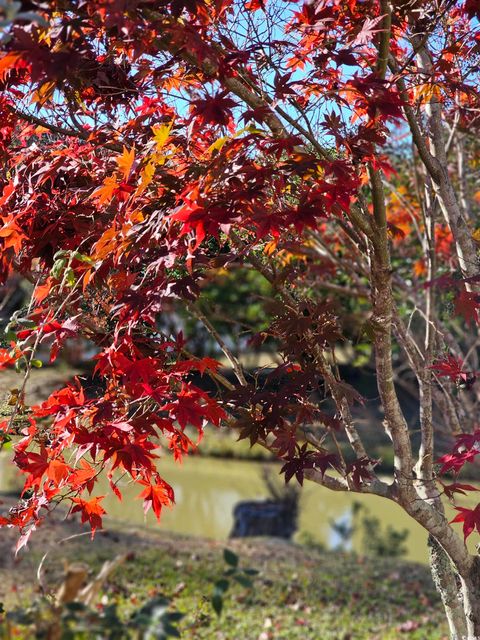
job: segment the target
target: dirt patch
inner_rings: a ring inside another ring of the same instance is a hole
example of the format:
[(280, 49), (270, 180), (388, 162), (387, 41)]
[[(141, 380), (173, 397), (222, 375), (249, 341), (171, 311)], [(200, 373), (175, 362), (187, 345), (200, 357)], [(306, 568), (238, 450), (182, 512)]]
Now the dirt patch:
[[(56, 389), (61, 387), (68, 381), (73, 379), (75, 375), (80, 375), (81, 371), (61, 366), (57, 367), (53, 366), (46, 366), (39, 369), (33, 369), (30, 374), (26, 387), (26, 394), (25, 398), (27, 406), (37, 404), (43, 401)], [(0, 399), (6, 397), (11, 389), (20, 387), (23, 382), (23, 373), (18, 373), (12, 369), (7, 369), (1, 371), (0, 380)]]

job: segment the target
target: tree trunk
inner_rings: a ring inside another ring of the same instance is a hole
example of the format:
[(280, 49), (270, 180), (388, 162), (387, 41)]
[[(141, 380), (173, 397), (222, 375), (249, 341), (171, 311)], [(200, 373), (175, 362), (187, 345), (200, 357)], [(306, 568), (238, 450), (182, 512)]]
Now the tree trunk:
[(466, 638), (469, 640), (478, 640), (480, 637), (480, 557), (475, 557), (468, 575), (461, 578), (463, 600), (467, 626), (467, 631)]
[(449, 626), (451, 640), (463, 640), (468, 637), (466, 616), (464, 610), (460, 581), (457, 577), (448, 556), (441, 546), (433, 536), (429, 534), (428, 541), (431, 571), (435, 586), (441, 597), (444, 607)]

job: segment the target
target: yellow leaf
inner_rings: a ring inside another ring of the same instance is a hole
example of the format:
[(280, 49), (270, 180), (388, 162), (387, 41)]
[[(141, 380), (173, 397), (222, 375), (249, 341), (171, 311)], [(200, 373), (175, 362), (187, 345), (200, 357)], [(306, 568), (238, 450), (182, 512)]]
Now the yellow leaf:
[(129, 179), (130, 174), (132, 166), (135, 160), (135, 152), (133, 148), (129, 151), (124, 146), (122, 155), (118, 156), (116, 160), (118, 165), (118, 167), (126, 181)]
[(141, 180), (136, 192), (136, 196), (140, 195), (148, 186), (151, 182), (155, 173), (155, 162), (149, 162), (142, 170), (140, 174)]
[(163, 165), (168, 158), (172, 156), (172, 154), (153, 153), (151, 157), (151, 162), (156, 165)]
[(173, 120), (170, 124), (158, 125), (153, 126), (152, 129), (154, 136), (154, 140), (156, 144), (156, 150), (158, 151), (162, 150), (166, 143), (169, 137), (171, 129), (173, 125)]
[(300, 261), (307, 262), (307, 256), (298, 253), (286, 251), (287, 250), (281, 250), (278, 255), (280, 262), (283, 266), (287, 266), (295, 259)]
[(237, 138), (246, 132), (252, 134), (261, 134), (264, 132), (261, 130), (256, 128), (251, 125), (243, 128), (238, 131), (230, 137), (228, 136), (221, 137), (218, 139), (208, 148), (207, 153), (211, 155), (214, 151), (219, 151), (224, 145), (228, 140), (232, 140)]
[(269, 256), (273, 254), (276, 249), (278, 241), (277, 239), (273, 239), (266, 244), (264, 248), (264, 253)]
[(51, 98), (54, 92), (55, 88), (55, 82), (45, 82), (39, 87), (37, 91), (35, 91), (32, 98), (31, 103), (37, 103), (42, 106)]
[(207, 154), (212, 154), (214, 150), (215, 151), (219, 151), (229, 139), (227, 136), (223, 136), (225, 137), (221, 137), (218, 139), (211, 145), (210, 146), (207, 151)]
[(427, 83), (416, 86), (414, 90), (414, 96), (415, 100), (420, 101), (425, 103), (429, 103), (434, 97), (439, 101), (441, 97), (441, 94), (439, 86), (435, 84), (431, 83)]
[(134, 210), (129, 217), (129, 222), (132, 224), (136, 224), (144, 221), (144, 217), (143, 213), (139, 210)]
[(480, 228), (478, 229), (477, 229), (472, 233), (472, 237), (476, 242), (480, 243)]

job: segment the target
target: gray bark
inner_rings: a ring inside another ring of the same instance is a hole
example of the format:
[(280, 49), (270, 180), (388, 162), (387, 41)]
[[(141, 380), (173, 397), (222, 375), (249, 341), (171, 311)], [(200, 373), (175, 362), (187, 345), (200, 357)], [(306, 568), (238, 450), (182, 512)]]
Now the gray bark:
[(460, 584), (460, 580), (456, 575), (453, 569), (449, 558), (441, 546), (433, 536), (429, 535), (428, 541), (431, 571), (434, 584), (441, 597), (449, 626), (451, 640), (461, 640), (467, 636), (467, 623), (463, 605), (463, 601)]
[(480, 636), (480, 557), (476, 556), (473, 560), (470, 570), (466, 576), (462, 576), (461, 580), (465, 614), (467, 625), (467, 631), (466, 638), (469, 640), (477, 640)]

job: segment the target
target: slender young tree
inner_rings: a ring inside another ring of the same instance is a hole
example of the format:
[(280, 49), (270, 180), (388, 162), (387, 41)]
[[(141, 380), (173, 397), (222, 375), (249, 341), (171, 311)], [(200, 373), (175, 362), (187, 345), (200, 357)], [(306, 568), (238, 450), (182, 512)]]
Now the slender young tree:
[[(311, 481), (333, 490), (379, 495), (400, 505), (429, 535), (433, 576), (444, 603), (452, 638), (480, 638), (480, 558), (468, 552), (464, 539), (480, 528), (480, 508), (458, 507), (456, 522), (448, 523), (442, 498), (475, 490), (456, 477), (480, 452), (477, 410), (479, 276), (479, 131), (480, 7), (477, 0), (322, 0), (300, 3), (277, 0), (45, 0), (14, 3), (5, 13), (0, 41), (1, 278), (18, 272), (34, 285), (30, 304), (12, 317), (0, 355), (1, 367), (16, 366), (22, 378), (1, 426), (4, 440), (15, 439), (13, 462), (27, 477), (21, 502), (1, 518), (1, 525), (19, 527), (22, 546), (51, 507), (62, 500), (95, 530), (105, 512), (94, 487), (100, 472), (107, 472), (113, 492), (120, 496), (116, 478), (127, 473), (157, 516), (175, 497), (157, 461), (159, 447), (169, 447), (177, 459), (196, 446), (184, 429), (224, 424), (281, 457), (286, 480)], [(265, 378), (244, 370), (241, 355), (218, 325), (226, 321), (205, 303), (207, 288), (240, 266), (257, 272), (272, 292), (263, 329), (241, 343), (243, 352), (268, 339), (283, 359)], [(340, 376), (335, 353), (349, 343), (353, 352), (371, 348), (384, 424), (394, 454), (394, 475), (390, 483), (377, 477), (375, 460), (351, 409), (363, 397)], [(24, 390), (41, 344), (50, 345), (52, 362), (68, 338), (82, 336), (95, 344), (96, 393), (85, 393), (80, 380), (56, 391), (40, 406), (25, 407)], [(223, 376), (216, 360), (191, 353), (189, 339), (170, 319), (190, 317), (216, 342), (233, 369), (235, 383)], [(413, 436), (398, 398), (399, 384), (410, 385), (418, 402), (420, 439)], [(218, 391), (209, 394), (191, 378), (193, 372), (213, 379)], [(439, 458), (433, 437), (450, 450)]]

